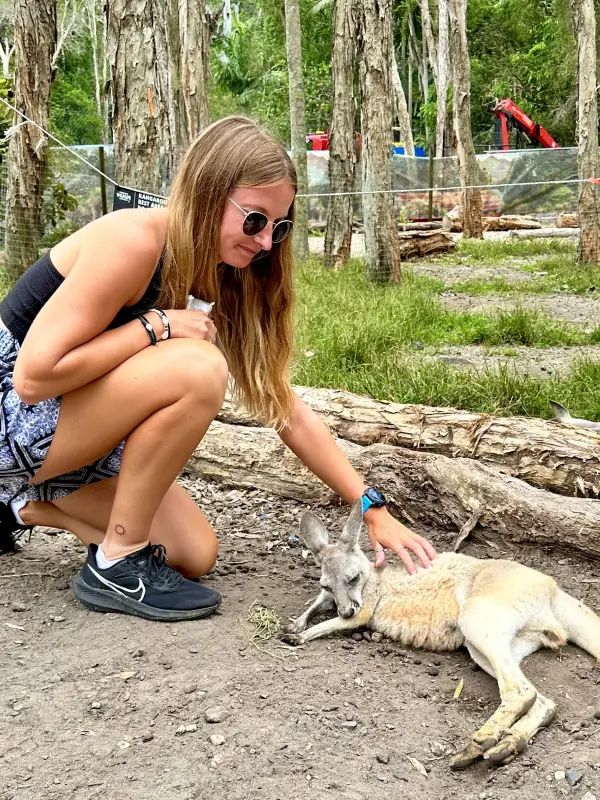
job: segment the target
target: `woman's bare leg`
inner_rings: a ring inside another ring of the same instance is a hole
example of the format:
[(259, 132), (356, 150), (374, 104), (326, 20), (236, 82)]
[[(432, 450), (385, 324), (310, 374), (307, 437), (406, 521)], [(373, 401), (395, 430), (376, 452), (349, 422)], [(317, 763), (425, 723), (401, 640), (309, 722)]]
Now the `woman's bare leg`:
[[(215, 533), (206, 518), (182, 487), (174, 483), (168, 490), (155, 515), (150, 532), (150, 541), (154, 544), (163, 544), (166, 549), (169, 563), (187, 577), (196, 578), (209, 572), (214, 565), (218, 552), (218, 545)], [(115, 477), (86, 486), (54, 502), (29, 502), (21, 512), (24, 523), (52, 527), (71, 531), (85, 544), (102, 542), (111, 514), (119, 478)]]
[(57, 429), (45, 461), (32, 482), (37, 483), (79, 468), (106, 454), (122, 440), (126, 439), (120, 473), (103, 544), (105, 555), (110, 559), (123, 557), (147, 544), (153, 520), (166, 493), (221, 407), (227, 384), (227, 364), (217, 348), (203, 341), (182, 339), (163, 342), (157, 347), (150, 347), (125, 362), (106, 375), (90, 384), (63, 396)]

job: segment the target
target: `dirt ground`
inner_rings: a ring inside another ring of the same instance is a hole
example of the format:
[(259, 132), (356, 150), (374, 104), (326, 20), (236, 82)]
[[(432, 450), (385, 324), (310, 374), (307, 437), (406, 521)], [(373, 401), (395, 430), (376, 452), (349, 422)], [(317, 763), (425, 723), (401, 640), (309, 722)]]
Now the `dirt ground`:
[[(453, 751), (491, 713), (498, 702), (497, 686), (484, 672), (474, 670), (465, 650), (445, 655), (403, 650), (394, 643), (347, 636), (316, 641), (297, 652), (274, 640), (252, 643), (257, 629), (247, 620), (254, 603), (274, 609), (283, 618), (300, 613), (304, 603), (316, 594), (318, 573), (295, 539), (303, 507), (292, 501), (198, 483), (188, 485), (218, 532), (221, 545), (219, 564), (207, 580), (224, 594), (221, 613), (209, 619), (170, 625), (86, 611), (75, 602), (69, 583), (85, 558), (83, 548), (67, 533), (50, 536), (38, 530), (20, 553), (0, 558), (0, 800), (128, 800), (191, 800), (217, 797), (238, 800), (310, 798), (466, 800), (600, 798), (600, 719), (600, 671), (589, 657), (575, 648), (534, 654), (524, 668), (535, 684), (558, 703), (557, 719), (516, 762), (496, 769), (483, 762), (462, 773), (451, 773), (444, 753)], [(576, 554), (498, 542), (499, 548), (469, 542), (464, 552), (476, 555), (513, 557), (555, 576), (564, 588), (600, 610), (600, 567)], [(440, 550), (449, 548), (455, 534), (423, 530)], [(329, 507), (320, 511), (335, 529), (345, 510)], [(409, 756), (424, 765), (428, 776), (421, 775)], [(465, 686), (457, 699), (453, 695), (461, 678)]]

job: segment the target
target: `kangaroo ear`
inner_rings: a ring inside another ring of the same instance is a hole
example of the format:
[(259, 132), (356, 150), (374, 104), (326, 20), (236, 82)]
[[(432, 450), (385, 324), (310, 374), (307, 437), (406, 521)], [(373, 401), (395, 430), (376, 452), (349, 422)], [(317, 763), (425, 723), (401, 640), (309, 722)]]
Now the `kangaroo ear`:
[(303, 513), (300, 524), (300, 537), (315, 558), (317, 564), (321, 564), (321, 558), (323, 550), (328, 544), (328, 532), (320, 518), (310, 511)]
[(351, 512), (342, 532), (340, 539), (341, 542), (350, 547), (355, 547), (358, 543), (363, 519), (362, 504), (362, 499), (358, 498), (353, 504)]

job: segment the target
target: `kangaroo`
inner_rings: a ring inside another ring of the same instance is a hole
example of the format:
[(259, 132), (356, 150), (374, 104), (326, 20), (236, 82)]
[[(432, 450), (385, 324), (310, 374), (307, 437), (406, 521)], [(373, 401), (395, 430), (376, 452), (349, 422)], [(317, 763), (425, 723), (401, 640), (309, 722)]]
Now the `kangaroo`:
[[(561, 590), (552, 578), (511, 560), (483, 560), (456, 553), (441, 553), (428, 570), (418, 566), (416, 575), (408, 575), (403, 566), (387, 565), (376, 569), (358, 545), (362, 522), (361, 500), (355, 502), (338, 541), (330, 545), (326, 527), (316, 515), (307, 511), (301, 519), (300, 536), (321, 567), (321, 592), (301, 616), (291, 621), (281, 639), (297, 646), (332, 633), (366, 627), (410, 647), (449, 652), (465, 645), (475, 663), (498, 681), (501, 703), (493, 715), (472, 735), (468, 744), (451, 758), (452, 769), (463, 769), (482, 757), (495, 764), (507, 764), (526, 749), (529, 740), (553, 720), (557, 705), (538, 691), (520, 670), (520, 662), (541, 647), (556, 649), (572, 641), (600, 661), (600, 619), (590, 608)], [(337, 616), (307, 628), (308, 620), (315, 614), (336, 609)]]
[(550, 405), (555, 415), (555, 419), (563, 423), (567, 423), (579, 427), (585, 428), (593, 431), (600, 432), (600, 422), (595, 422), (579, 418), (573, 418), (565, 407), (554, 401), (550, 401)]

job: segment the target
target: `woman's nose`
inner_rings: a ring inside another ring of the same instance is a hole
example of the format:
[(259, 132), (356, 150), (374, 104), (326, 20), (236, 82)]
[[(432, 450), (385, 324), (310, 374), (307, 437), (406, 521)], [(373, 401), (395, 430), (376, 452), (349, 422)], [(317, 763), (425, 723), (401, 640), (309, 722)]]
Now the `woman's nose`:
[(269, 222), (266, 227), (258, 234), (254, 237), (254, 241), (260, 245), (262, 250), (269, 251), (272, 247), (272, 238), (273, 224)]

